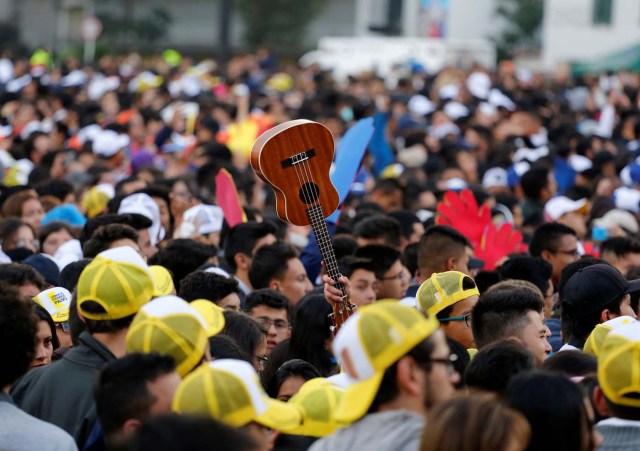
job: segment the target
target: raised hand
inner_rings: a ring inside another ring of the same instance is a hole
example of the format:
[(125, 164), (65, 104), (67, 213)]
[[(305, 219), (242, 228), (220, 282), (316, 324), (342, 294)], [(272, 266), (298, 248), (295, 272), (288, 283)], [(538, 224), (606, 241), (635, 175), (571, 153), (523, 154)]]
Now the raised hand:
[(491, 223), (491, 213), (487, 204), (484, 204), (479, 208), (471, 190), (464, 190), (459, 194), (453, 191), (445, 193), (444, 200), (438, 203), (437, 210), (436, 224), (449, 226), (455, 229), (468, 238), (475, 247), (479, 244), (485, 230)]

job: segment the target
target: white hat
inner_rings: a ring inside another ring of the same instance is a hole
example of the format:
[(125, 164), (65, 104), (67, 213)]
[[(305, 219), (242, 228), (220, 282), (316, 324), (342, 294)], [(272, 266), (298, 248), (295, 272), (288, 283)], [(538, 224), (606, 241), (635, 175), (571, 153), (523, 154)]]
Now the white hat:
[(34, 297), (34, 301), (45, 309), (52, 318), (54, 322), (66, 322), (69, 318), (69, 310), (72, 298), (71, 293), (66, 289), (62, 287), (54, 287), (43, 291)]
[(221, 231), (223, 222), (224, 214), (220, 207), (212, 205), (197, 205), (190, 208), (184, 212), (183, 221), (194, 224), (197, 228), (197, 233), (203, 235)]
[(491, 81), (490, 77), (486, 73), (480, 72), (474, 72), (469, 75), (466, 83), (467, 87), (473, 96), (482, 99), (487, 99), (489, 92), (491, 88)]
[(113, 91), (119, 88), (121, 82), (119, 77), (114, 75), (107, 77), (102, 76), (94, 78), (89, 84), (87, 88), (87, 94), (90, 99), (95, 101), (99, 100), (102, 96), (108, 92)]
[(565, 196), (559, 196), (549, 200), (545, 205), (545, 214), (549, 219), (551, 221), (556, 221), (565, 214), (583, 209), (586, 206), (587, 200), (583, 198), (575, 201)]
[(159, 208), (155, 201), (148, 195), (144, 193), (138, 193), (127, 196), (123, 199), (118, 210), (118, 214), (123, 214), (127, 213), (140, 214), (148, 218), (153, 222), (149, 230), (152, 245), (155, 245), (164, 238), (165, 231), (161, 224)]
[(410, 112), (414, 114), (419, 116), (423, 116), (428, 114), (436, 110), (436, 105), (423, 95), (415, 95), (410, 98), (407, 106)]
[(467, 182), (460, 178), (456, 177), (446, 180), (446, 186), (447, 190), (459, 190), (466, 189), (468, 186)]
[(619, 209), (612, 209), (600, 218), (595, 219), (593, 222), (594, 226), (608, 229), (615, 227), (620, 227), (632, 233), (639, 233), (640, 228), (636, 219), (633, 214), (625, 210)]
[(510, 111), (515, 111), (516, 107), (515, 103), (508, 97), (498, 89), (493, 88), (489, 92), (488, 99), (488, 103), (495, 107), (502, 107)]
[(532, 163), (535, 162), (541, 158), (548, 156), (549, 153), (549, 149), (546, 145), (541, 147), (533, 148), (534, 149), (523, 147), (518, 149), (513, 157), (513, 162), (527, 161)]
[(459, 91), (459, 87), (454, 84), (446, 84), (441, 87), (438, 92), (438, 95), (441, 100), (454, 99), (458, 96)]
[(484, 188), (495, 187), (508, 187), (508, 177), (507, 172), (505, 169), (498, 167), (494, 167), (487, 170), (484, 174), (482, 184)]
[(446, 104), (443, 108), (444, 113), (450, 118), (454, 121), (469, 115), (469, 110), (466, 106), (459, 102), (455, 101), (451, 101)]
[(230, 274), (221, 268), (217, 266), (212, 266), (203, 270), (204, 272), (216, 274), (225, 277), (229, 278), (233, 278)]
[(130, 139), (128, 135), (124, 134), (119, 134), (112, 130), (102, 130), (95, 135), (93, 141), (93, 150), (95, 154), (107, 158), (113, 157), (115, 155), (123, 148), (129, 145)]
[(621, 187), (614, 190), (613, 197), (614, 203), (616, 208), (620, 209), (627, 210), (635, 214), (640, 214), (640, 191), (632, 188), (625, 187)]
[(460, 135), (460, 130), (457, 125), (448, 122), (444, 122), (436, 126), (432, 126), (429, 130), (429, 134), (441, 139), (445, 137), (450, 134), (455, 135)]
[(86, 81), (87, 77), (86, 73), (81, 70), (77, 69), (71, 71), (65, 76), (61, 78), (60, 83), (61, 87), (69, 87), (80, 86), (84, 85), (85, 81)]
[(592, 168), (593, 164), (591, 160), (583, 155), (573, 154), (568, 159), (568, 163), (571, 168), (578, 173), (585, 171)]

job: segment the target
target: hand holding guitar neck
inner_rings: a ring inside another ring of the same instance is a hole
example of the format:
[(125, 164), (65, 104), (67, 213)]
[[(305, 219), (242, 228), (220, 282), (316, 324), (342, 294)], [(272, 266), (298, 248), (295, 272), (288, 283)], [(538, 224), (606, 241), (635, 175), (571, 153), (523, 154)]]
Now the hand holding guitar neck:
[(351, 297), (351, 286), (350, 282), (348, 278), (344, 276), (340, 276), (338, 281), (344, 289), (344, 293), (346, 294), (346, 299), (344, 296), (343, 291), (339, 288), (335, 286), (336, 282), (332, 278), (325, 274), (322, 277), (324, 284), (324, 296), (332, 305), (343, 302), (347, 302), (350, 303)]

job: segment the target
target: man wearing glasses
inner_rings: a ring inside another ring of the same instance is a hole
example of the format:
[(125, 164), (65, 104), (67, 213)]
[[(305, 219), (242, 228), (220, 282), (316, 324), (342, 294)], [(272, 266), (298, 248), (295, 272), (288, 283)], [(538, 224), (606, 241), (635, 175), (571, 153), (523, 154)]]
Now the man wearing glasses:
[(550, 263), (553, 269), (552, 276), (552, 280), (554, 287), (558, 286), (562, 269), (569, 264), (579, 259), (581, 254), (575, 230), (565, 225), (558, 223), (548, 223), (540, 226), (535, 231), (529, 246), (529, 252), (534, 257), (539, 257)]
[(416, 297), (419, 309), (438, 319), (445, 334), (468, 349), (475, 348), (470, 319), (472, 310), (478, 301), (479, 291), (473, 279), (466, 274), (456, 271), (446, 271), (448, 272), (435, 273), (419, 287)]
[[(348, 379), (349, 384), (334, 414), (335, 421), (351, 424), (332, 435), (319, 440), (311, 447), (310, 451), (334, 451), (358, 449), (374, 449), (378, 451), (418, 449), (427, 412), (439, 403), (449, 398), (454, 392), (453, 385), (459, 381), (445, 337), (435, 317), (426, 318), (417, 309), (405, 306), (393, 301), (379, 301), (357, 311), (340, 329), (333, 343), (333, 351)], [(325, 295), (332, 303), (340, 299), (332, 287), (325, 287)], [(349, 280), (343, 277), (340, 281), (345, 283), (350, 291)]]
[(267, 331), (267, 357), (275, 347), (282, 342), (290, 338), (291, 330), (289, 321), (290, 309), (288, 299), (282, 294), (274, 290), (266, 288), (253, 291), (245, 298), (244, 312), (259, 322)]

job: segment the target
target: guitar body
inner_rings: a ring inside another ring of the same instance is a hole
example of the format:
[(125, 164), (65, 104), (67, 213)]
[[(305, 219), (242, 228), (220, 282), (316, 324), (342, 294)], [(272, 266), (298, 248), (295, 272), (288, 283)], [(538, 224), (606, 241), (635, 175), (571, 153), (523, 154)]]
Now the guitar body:
[[(264, 182), (272, 187), (276, 195), (276, 208), (279, 218), (285, 222), (296, 225), (311, 225), (315, 233), (318, 245), (328, 276), (337, 283), (341, 277), (326, 224), (325, 219), (335, 211), (339, 204), (339, 195), (330, 179), (330, 170), (334, 155), (334, 140), (329, 130), (321, 124), (306, 120), (294, 120), (279, 125), (265, 132), (257, 139), (252, 148), (250, 161), (253, 169)], [(349, 302), (344, 286), (340, 282), (333, 285), (342, 291), (342, 300), (333, 304), (332, 325), (331, 329), (334, 335), (353, 312), (356, 306)]]
[(334, 155), (334, 140), (329, 130), (321, 124), (306, 120), (294, 120), (279, 125), (265, 132), (257, 139), (252, 148), (250, 161), (253, 169), (262, 180), (273, 188), (276, 196), (276, 210), (280, 219), (291, 224), (303, 226), (311, 223), (308, 212), (308, 208), (315, 205), (321, 206), (323, 219), (329, 216), (339, 205), (339, 196), (330, 179), (330, 170)]

